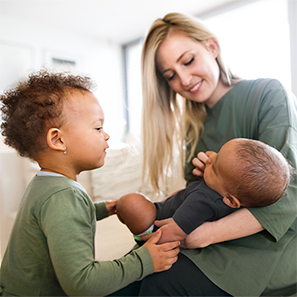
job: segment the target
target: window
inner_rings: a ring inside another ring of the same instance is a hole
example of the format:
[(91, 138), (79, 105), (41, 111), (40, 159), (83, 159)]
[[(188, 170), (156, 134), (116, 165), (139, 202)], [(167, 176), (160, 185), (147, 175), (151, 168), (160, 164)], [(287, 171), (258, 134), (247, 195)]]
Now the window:
[(206, 24), (218, 37), (220, 41), (224, 58), (232, 72), (245, 79), (268, 78), (275, 78), (282, 82), (287, 89), (291, 90), (290, 40), (289, 27), (287, 12), (287, 1), (279, 0), (266, 0), (255, 2), (221, 14), (203, 20)]
[(126, 72), (126, 105), (125, 103), (126, 112), (127, 130), (131, 133), (136, 134), (140, 134), (141, 115), (142, 105), (142, 96), (141, 73), (141, 59), (142, 41), (140, 40), (125, 46), (125, 50)]
[[(280, 0), (257, 0), (244, 5), (237, 5), (237, 7), (228, 7), (224, 10), (211, 11), (206, 14), (198, 16), (218, 36), (222, 49), (223, 56), (232, 72), (241, 77), (247, 79), (252, 79), (264, 77), (275, 78), (282, 82), (288, 90), (292, 91), (291, 66), (292, 64), (290, 52), (290, 31), (288, 17), (288, 1)], [(139, 40), (138, 42), (125, 46), (127, 83), (127, 120), (129, 124), (129, 132), (139, 134), (141, 121), (141, 104), (142, 100), (141, 85), (141, 68), (140, 60), (142, 44)]]

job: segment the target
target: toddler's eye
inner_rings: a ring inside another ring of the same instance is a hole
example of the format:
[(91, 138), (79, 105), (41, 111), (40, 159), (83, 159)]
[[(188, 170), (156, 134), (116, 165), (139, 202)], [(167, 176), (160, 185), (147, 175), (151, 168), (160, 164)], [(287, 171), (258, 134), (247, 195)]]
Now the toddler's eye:
[(96, 130), (100, 132), (103, 128), (104, 127), (100, 127), (96, 128)]

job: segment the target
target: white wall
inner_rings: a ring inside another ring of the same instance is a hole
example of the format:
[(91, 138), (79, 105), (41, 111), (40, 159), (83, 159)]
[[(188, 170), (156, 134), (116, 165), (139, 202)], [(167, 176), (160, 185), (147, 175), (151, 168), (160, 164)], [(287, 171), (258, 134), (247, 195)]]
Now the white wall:
[[(121, 46), (103, 39), (101, 40), (95, 37), (82, 35), (82, 34), (57, 28), (40, 26), (29, 21), (25, 21), (1, 16), (0, 21), (0, 45), (6, 45), (29, 49), (32, 53), (31, 66), (31, 70), (37, 70), (43, 65), (46, 60), (47, 53), (53, 53), (61, 56), (66, 59), (77, 59), (79, 62), (79, 68), (80, 72), (90, 75), (98, 85), (95, 93), (105, 113), (105, 123), (104, 127), (106, 131), (111, 137), (110, 142), (110, 146), (115, 145), (121, 140), (123, 129), (123, 82), (122, 73), (123, 75), (122, 63)], [(0, 77), (7, 77), (6, 73), (9, 73), (9, 68), (0, 66)]]

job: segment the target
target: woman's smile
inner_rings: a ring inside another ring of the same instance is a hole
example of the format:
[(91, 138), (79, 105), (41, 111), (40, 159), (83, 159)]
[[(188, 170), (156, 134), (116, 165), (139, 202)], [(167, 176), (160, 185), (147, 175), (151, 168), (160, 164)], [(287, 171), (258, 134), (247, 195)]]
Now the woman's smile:
[(203, 82), (203, 80), (202, 80), (189, 89), (189, 92), (193, 94), (196, 94), (201, 89)]

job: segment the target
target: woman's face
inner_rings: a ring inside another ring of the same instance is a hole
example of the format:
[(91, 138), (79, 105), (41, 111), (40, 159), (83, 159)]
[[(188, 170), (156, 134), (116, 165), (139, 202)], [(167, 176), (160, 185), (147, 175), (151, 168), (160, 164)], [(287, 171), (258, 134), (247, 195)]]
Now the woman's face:
[(209, 107), (213, 107), (215, 104), (223, 95), (221, 91), (223, 86), (219, 80), (219, 68), (216, 59), (218, 52), (218, 45), (214, 39), (208, 39), (205, 45), (190, 38), (179, 32), (169, 33), (159, 48), (156, 55), (157, 67), (172, 89), (183, 97), (190, 100), (201, 103), (205, 102)]

